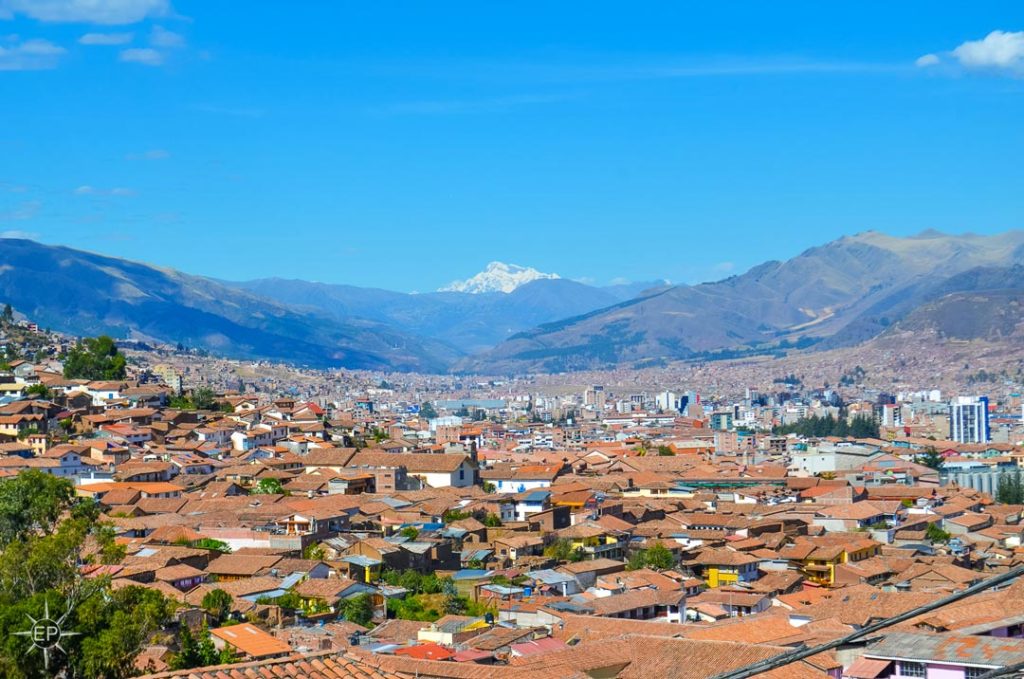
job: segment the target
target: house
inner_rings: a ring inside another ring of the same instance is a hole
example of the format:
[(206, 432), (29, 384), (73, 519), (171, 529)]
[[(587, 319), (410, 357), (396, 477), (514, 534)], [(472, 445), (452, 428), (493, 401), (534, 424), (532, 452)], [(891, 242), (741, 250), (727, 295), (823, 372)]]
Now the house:
[(520, 493), (537, 489), (549, 488), (562, 469), (561, 465), (526, 465), (520, 466), (509, 464), (497, 464), (480, 472), (481, 479), (494, 485), (496, 492), (501, 493)]
[(761, 576), (758, 567), (760, 559), (749, 554), (725, 548), (708, 548), (703, 550), (694, 559), (684, 562), (690, 567), (712, 588), (757, 580)]
[(217, 628), (210, 630), (214, 645), (219, 651), (227, 647), (244, 658), (255, 660), (282, 657), (290, 654), (292, 650), (289, 644), (275, 637), (250, 623), (242, 623), (235, 625)]
[(875, 527), (889, 528), (886, 519), (886, 511), (870, 502), (856, 502), (856, 503), (828, 506), (816, 511), (813, 520), (814, 525), (821, 526), (830, 532), (842, 532)]
[(534, 490), (517, 495), (515, 509), (515, 519), (518, 521), (527, 521), (531, 515), (544, 511), (551, 508), (550, 500), (551, 496), (551, 492), (543, 490)]
[(292, 591), (299, 596), (303, 604), (303, 608), (307, 613), (314, 614), (322, 611), (326, 608), (333, 613), (339, 613), (339, 604), (342, 600), (364, 593), (372, 593), (376, 589), (362, 583), (343, 578), (317, 579), (309, 578), (295, 585)]
[(409, 477), (418, 479), (423, 486), (435, 488), (450, 487), (470, 487), (476, 482), (476, 465), (468, 456), (460, 454), (400, 453), (391, 453), (363, 450), (352, 456), (348, 463), (348, 467), (387, 468), (403, 467)]
[(578, 524), (553, 532), (557, 538), (569, 540), (574, 551), (578, 550), (587, 559), (591, 560), (597, 558), (621, 559), (625, 557), (629, 539), (613, 531), (606, 529), (595, 522), (587, 522)]
[(945, 679), (974, 679), (992, 670), (1024, 662), (1024, 640), (954, 634), (926, 634), (900, 632), (886, 634), (884, 638), (868, 647), (861, 658), (843, 673), (847, 677), (867, 677), (866, 671), (874, 672), (869, 676), (882, 678), (899, 677), (941, 677)]
[(189, 591), (206, 580), (206, 573), (198, 569), (192, 567), (186, 564), (176, 564), (155, 570), (155, 581), (168, 584), (175, 588), (184, 592)]
[(809, 580), (817, 584), (828, 586), (836, 585), (836, 567), (841, 564), (862, 561), (878, 554), (881, 547), (880, 543), (866, 538), (857, 538), (834, 540), (822, 538), (798, 538), (796, 542), (779, 549), (779, 555), (801, 571)]

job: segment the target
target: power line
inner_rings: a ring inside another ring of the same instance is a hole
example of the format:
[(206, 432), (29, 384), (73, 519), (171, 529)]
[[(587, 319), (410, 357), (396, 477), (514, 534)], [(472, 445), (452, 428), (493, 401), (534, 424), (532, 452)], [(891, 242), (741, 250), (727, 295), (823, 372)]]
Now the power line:
[(995, 679), (1019, 674), (1024, 668), (1024, 662), (1021, 662), (992, 670), (981, 675), (976, 679)]
[[(817, 646), (799, 649), (766, 659), (740, 669), (716, 675), (713, 679), (744, 679), (791, 664), (809, 657), (862, 639), (884, 629), (958, 601), (1015, 579), (1024, 574), (1024, 566), (1019, 566), (1006, 572), (992, 577), (975, 584), (961, 591), (946, 596), (898, 615), (884, 619), (840, 638)], [(1006, 672), (1004, 667), (1000, 672)]]

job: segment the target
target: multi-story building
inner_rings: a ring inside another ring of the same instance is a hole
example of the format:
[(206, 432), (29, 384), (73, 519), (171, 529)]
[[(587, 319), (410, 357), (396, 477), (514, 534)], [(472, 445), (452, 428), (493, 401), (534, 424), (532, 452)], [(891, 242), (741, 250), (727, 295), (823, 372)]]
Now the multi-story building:
[(989, 441), (991, 437), (988, 408), (989, 404), (988, 397), (984, 396), (977, 397), (959, 397), (949, 403), (949, 438), (960, 443), (984, 443)]

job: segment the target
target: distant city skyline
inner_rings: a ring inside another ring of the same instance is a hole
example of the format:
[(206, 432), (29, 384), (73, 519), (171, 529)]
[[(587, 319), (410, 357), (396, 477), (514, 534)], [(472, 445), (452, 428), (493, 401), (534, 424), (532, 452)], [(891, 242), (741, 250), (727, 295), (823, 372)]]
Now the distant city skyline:
[(404, 291), (430, 292), (501, 261), (603, 286), (618, 280), (715, 281), (770, 259), (785, 259), (840, 236), (873, 229), (904, 237), (927, 229), (988, 234), (1022, 227), (1024, 83), (1024, 6), (1008, 2), (968, 7), (953, 3), (732, 5), (700, 8), (587, 3), (586, 8), (535, 3), (495, 9), (472, 4), (319, 5), (222, 7), (192, 1), (124, 0), (96, 5), (66, 1), (0, 0), (0, 96), (6, 104), (0, 134), (0, 232), (232, 280), (276, 276)]

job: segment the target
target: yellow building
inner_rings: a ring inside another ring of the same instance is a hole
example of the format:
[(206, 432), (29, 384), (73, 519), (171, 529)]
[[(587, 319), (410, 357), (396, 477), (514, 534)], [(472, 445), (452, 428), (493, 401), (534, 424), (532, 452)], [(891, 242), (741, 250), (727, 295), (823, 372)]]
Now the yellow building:
[(852, 539), (837, 536), (837, 540), (826, 537), (818, 538), (805, 538), (792, 545), (788, 545), (780, 550), (780, 555), (799, 568), (810, 581), (818, 585), (831, 586), (835, 584), (835, 567), (840, 564), (859, 561), (877, 555), (880, 551), (881, 544), (866, 538)]
[(695, 570), (710, 588), (714, 588), (757, 580), (759, 576), (758, 566), (760, 559), (749, 554), (729, 549), (705, 549), (693, 560), (686, 563)]

